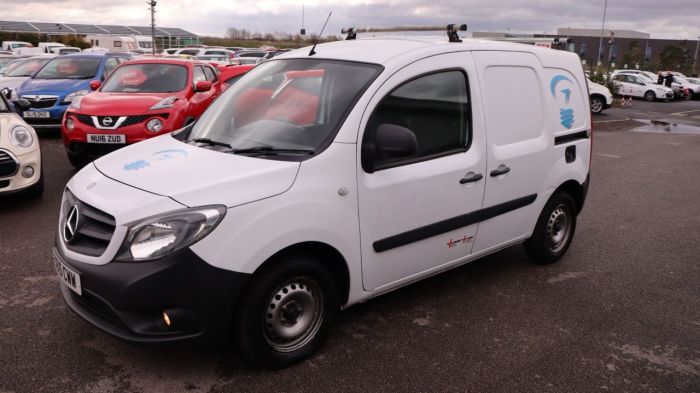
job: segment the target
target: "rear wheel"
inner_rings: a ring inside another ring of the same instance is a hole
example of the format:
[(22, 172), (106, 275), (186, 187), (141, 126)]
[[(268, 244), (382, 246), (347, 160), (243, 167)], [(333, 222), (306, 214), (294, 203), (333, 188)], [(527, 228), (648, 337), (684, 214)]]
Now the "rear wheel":
[(591, 112), (595, 114), (599, 114), (603, 111), (604, 107), (604, 101), (602, 97), (595, 95), (597, 96), (592, 96), (590, 102), (591, 108)]
[(656, 98), (656, 94), (652, 91), (647, 91), (644, 95), (644, 99), (647, 101), (654, 101)]
[(550, 199), (545, 206), (539, 217), (533, 234), (525, 243), (525, 250), (535, 263), (542, 264), (550, 264), (559, 260), (567, 250), (571, 243), (575, 231), (577, 214), (576, 205), (572, 197), (567, 192), (557, 192)]
[(263, 368), (275, 369), (289, 366), (308, 358), (321, 346), (327, 335), (339, 307), (336, 286), (332, 273), (317, 261), (302, 256), (286, 257), (282, 263), (277, 263), (254, 277), (239, 305), (234, 321), (233, 340), (239, 352), (249, 361)]

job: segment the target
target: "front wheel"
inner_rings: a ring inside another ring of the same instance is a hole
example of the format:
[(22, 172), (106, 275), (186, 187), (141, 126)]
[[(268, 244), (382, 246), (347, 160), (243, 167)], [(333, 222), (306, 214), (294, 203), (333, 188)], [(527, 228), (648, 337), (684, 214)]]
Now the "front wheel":
[(539, 217), (533, 234), (524, 244), (527, 253), (537, 264), (550, 264), (559, 260), (567, 250), (571, 243), (575, 231), (577, 215), (576, 205), (573, 199), (568, 193), (562, 192), (557, 192), (550, 199), (545, 206)]
[(298, 256), (288, 258), (255, 276), (238, 307), (234, 324), (232, 340), (242, 356), (251, 362), (263, 368), (276, 369), (289, 366), (308, 358), (321, 346), (329, 331), (339, 307), (335, 280), (331, 272), (319, 262), (305, 257)]
[(595, 114), (599, 114), (603, 111), (604, 107), (604, 102), (602, 97), (598, 96), (592, 96), (591, 99), (590, 103), (591, 107), (591, 112)]
[(656, 98), (656, 94), (652, 91), (647, 91), (644, 95), (644, 99), (647, 101), (654, 101)]

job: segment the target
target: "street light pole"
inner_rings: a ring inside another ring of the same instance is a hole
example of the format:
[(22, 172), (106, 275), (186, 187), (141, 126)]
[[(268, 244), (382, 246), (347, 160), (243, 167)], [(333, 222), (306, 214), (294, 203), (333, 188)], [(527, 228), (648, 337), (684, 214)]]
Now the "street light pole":
[(155, 55), (156, 53), (155, 29), (155, 9), (157, 2), (156, 0), (152, 0), (147, 3), (150, 7), (149, 9), (151, 13), (151, 27), (152, 49), (152, 54)]
[(605, 0), (604, 10), (601, 29), (600, 36), (599, 46), (598, 57), (596, 63), (596, 72), (598, 72), (598, 69), (601, 58), (604, 29), (606, 16), (608, 0)]

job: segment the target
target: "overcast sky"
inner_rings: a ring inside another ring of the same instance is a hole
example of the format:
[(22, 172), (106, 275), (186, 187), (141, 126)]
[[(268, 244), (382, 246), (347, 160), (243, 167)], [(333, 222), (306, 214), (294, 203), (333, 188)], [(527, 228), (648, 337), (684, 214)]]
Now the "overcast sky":
[[(604, 0), (344, 0), (305, 0), (305, 25), (308, 33), (317, 33), (331, 10), (333, 15), (324, 34), (338, 34), (341, 27), (351, 26), (366, 27), (391, 26), (408, 24), (431, 25), (453, 23), (468, 23), (470, 31), (505, 31), (531, 33), (555, 33), (557, 27), (601, 28)], [(158, 0), (156, 24), (165, 27), (180, 27), (200, 35), (223, 36), (228, 27), (244, 28), (260, 32), (297, 32), (301, 25), (302, 0)], [(151, 24), (145, 0), (0, 0), (0, 20), (145, 25)], [(695, 40), (700, 34), (700, 0), (608, 0), (606, 29), (630, 29), (651, 33), (653, 38), (674, 38)]]

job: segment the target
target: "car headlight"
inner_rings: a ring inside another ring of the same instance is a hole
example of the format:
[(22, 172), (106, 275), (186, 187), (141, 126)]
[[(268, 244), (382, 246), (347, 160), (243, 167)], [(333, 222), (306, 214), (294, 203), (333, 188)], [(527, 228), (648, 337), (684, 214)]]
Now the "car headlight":
[(169, 108), (173, 107), (175, 102), (180, 98), (173, 96), (164, 99), (160, 101), (151, 107), (149, 110), (162, 109)]
[(164, 214), (130, 224), (128, 232), (119, 254), (116, 259), (120, 261), (144, 261), (159, 258), (193, 244), (205, 237), (220, 223), (226, 213), (226, 207), (221, 205), (213, 205), (177, 211)]
[(72, 131), (73, 130), (75, 126), (75, 122), (72, 116), (67, 116), (65, 124), (66, 128), (68, 131)]
[(83, 89), (85, 90), (79, 90), (69, 94), (63, 98), (63, 103), (72, 103), (73, 100), (79, 97), (81, 97), (90, 93), (90, 90), (89, 90)]
[(77, 97), (73, 97), (71, 100), (70, 108), (76, 109), (80, 109), (81, 106), (80, 105), (82, 100), (84, 96), (75, 96)]
[(33, 137), (31, 131), (26, 127), (21, 125), (17, 125), (11, 129), (9, 136), (11, 143), (15, 146), (23, 148), (28, 148), (32, 145), (33, 141)]
[(161, 131), (163, 127), (163, 121), (157, 118), (151, 118), (146, 124), (147, 129), (151, 132), (156, 133)]

